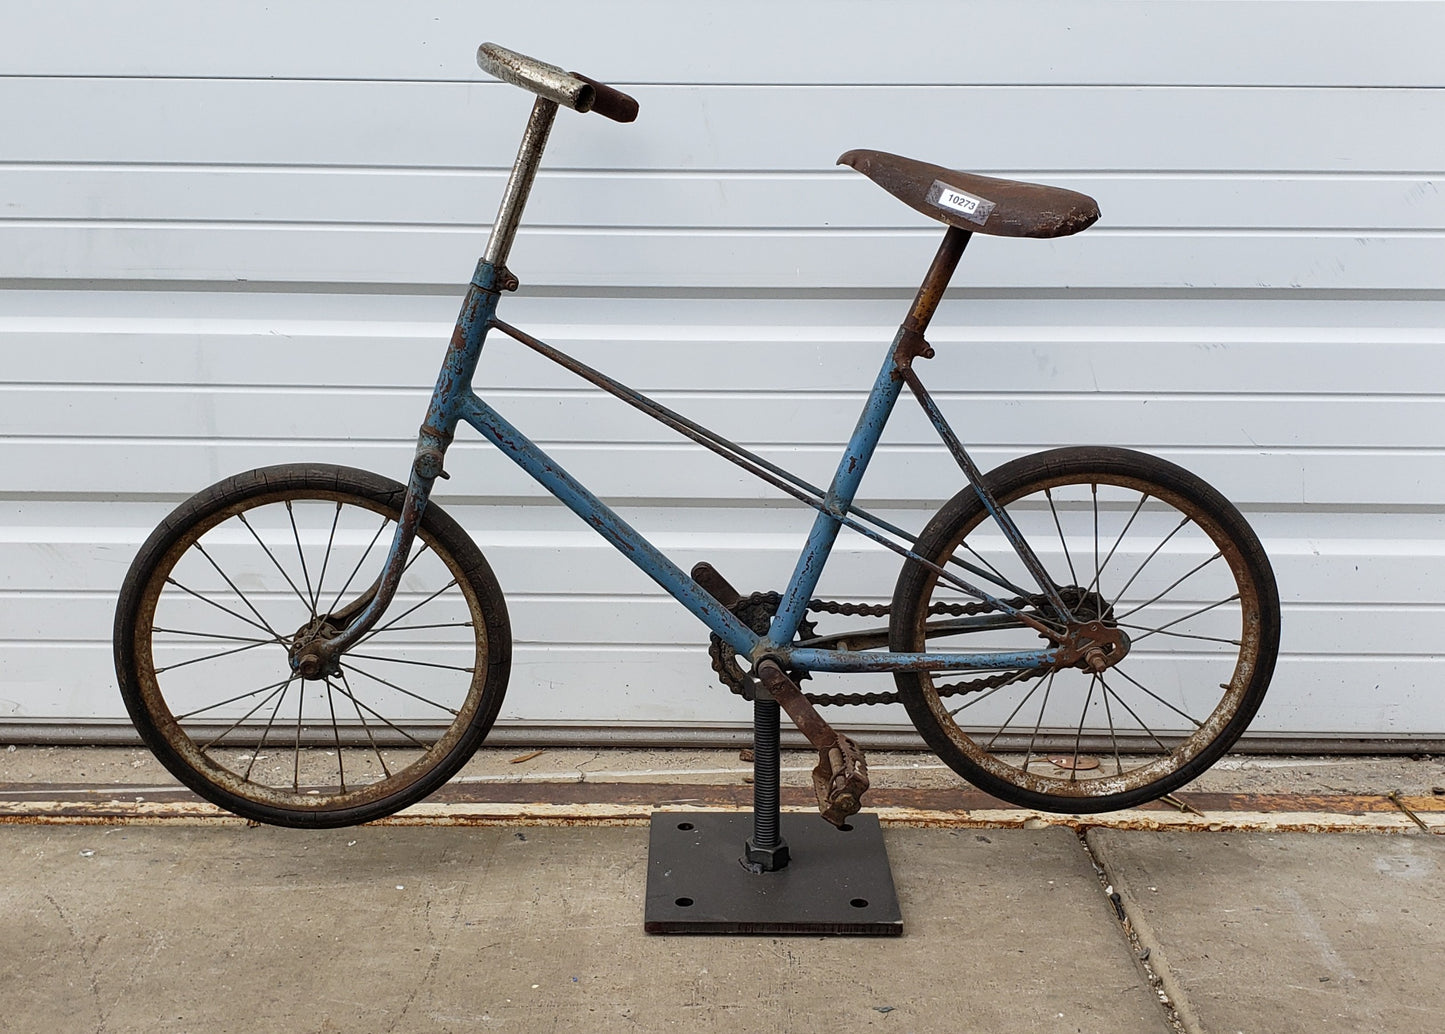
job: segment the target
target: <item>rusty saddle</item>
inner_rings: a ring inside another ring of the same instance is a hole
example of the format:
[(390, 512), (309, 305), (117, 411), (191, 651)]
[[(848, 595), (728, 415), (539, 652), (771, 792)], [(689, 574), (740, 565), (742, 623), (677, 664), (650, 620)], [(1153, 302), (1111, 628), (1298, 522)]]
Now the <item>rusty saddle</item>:
[(1071, 235), (1090, 227), (1099, 217), (1098, 206), (1092, 197), (1067, 189), (967, 173), (876, 150), (853, 149), (840, 156), (836, 164), (852, 167), (917, 211), (962, 230), (1006, 237), (1054, 238)]

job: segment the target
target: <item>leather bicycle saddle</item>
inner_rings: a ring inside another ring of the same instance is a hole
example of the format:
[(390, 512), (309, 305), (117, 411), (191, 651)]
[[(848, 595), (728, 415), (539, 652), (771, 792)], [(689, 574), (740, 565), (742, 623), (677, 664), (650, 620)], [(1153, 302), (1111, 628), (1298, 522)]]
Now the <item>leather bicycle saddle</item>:
[(854, 149), (841, 155), (837, 163), (852, 167), (919, 212), (964, 230), (997, 236), (1047, 238), (1067, 236), (1089, 227), (1100, 217), (1097, 203), (1085, 194), (1061, 188), (966, 173), (876, 150)]

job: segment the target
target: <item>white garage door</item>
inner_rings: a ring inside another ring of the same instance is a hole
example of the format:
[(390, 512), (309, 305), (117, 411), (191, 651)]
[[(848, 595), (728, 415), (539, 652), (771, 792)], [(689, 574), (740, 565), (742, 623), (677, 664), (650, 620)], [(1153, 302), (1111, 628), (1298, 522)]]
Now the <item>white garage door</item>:
[[(324, 459), (404, 478), (428, 390), (527, 114), (529, 97), (477, 71), (474, 47), (487, 38), (622, 86), (642, 103), (633, 126), (562, 112), (511, 263), (524, 287), (503, 301), (503, 316), (815, 481), (825, 481), (941, 229), (833, 160), (850, 147), (878, 147), (960, 169), (1055, 183), (1095, 195), (1104, 218), (1084, 235), (1051, 242), (975, 238), (929, 335), (939, 353), (923, 372), (985, 467), (1035, 449), (1088, 441), (1144, 448), (1193, 468), (1243, 508), (1273, 557), (1285, 608), (1282, 662), (1255, 730), (1276, 736), (1445, 737), (1439, 622), (1445, 610), (1445, 88), (1445, 3), (740, 3), (695, 8), (663, 2), (517, 4), (329, 2), (295, 5), (70, 2), (13, 12), (0, 42), (0, 740), (125, 730), (108, 645), (114, 598), (129, 561), (153, 525), (189, 493), (257, 464)], [(502, 726), (699, 734), (748, 722), (749, 709), (712, 680), (701, 626), (470, 433), (454, 448), (440, 498), (486, 551), (508, 595), (518, 650)], [(781, 588), (810, 517), (772, 491), (509, 345), (490, 345), (477, 381), (503, 411), (685, 567), (706, 558), (744, 590)], [(918, 417), (901, 408), (859, 501), (913, 529), (960, 485), (956, 472)], [(822, 593), (882, 602), (897, 572), (892, 555), (845, 537)], [(844, 724), (906, 725), (901, 708), (851, 713)]]

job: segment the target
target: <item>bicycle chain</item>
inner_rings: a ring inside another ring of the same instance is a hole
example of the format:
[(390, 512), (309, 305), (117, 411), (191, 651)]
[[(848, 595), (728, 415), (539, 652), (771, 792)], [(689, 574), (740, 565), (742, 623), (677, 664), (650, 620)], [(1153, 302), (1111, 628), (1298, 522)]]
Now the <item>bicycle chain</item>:
[[(736, 652), (714, 633), (710, 638), (709, 651), (713, 670), (730, 692), (750, 700), (753, 694), (753, 676), (741, 670), (736, 661)], [(731, 609), (758, 634), (766, 634), (765, 621), (771, 619), (782, 599), (778, 592), (756, 592), (739, 600)], [(1006, 684), (1041, 677), (1045, 672), (1039, 669), (1021, 676), (1016, 672), (1005, 672), (968, 681), (935, 686), (934, 691), (941, 697), (989, 690)], [(887, 617), (891, 611), (890, 604), (871, 604), (813, 599), (806, 605), (809, 612), (846, 616)], [(817, 706), (870, 705), (899, 702), (898, 692), (888, 692), (833, 694), (804, 694), (807, 700)], [(971, 616), (997, 610), (996, 606), (987, 602), (959, 603), (940, 602), (929, 605), (928, 615)], [(816, 623), (804, 620), (798, 631), (803, 639), (811, 638)], [(1019, 598), (1002, 602), (1016, 609), (1031, 605), (1032, 601)]]

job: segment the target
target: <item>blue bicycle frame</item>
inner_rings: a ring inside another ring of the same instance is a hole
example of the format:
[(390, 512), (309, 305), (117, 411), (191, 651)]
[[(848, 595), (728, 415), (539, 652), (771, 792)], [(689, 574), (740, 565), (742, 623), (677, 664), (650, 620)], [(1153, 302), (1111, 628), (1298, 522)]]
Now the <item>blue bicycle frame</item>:
[[(466, 422), (520, 466), (754, 666), (770, 657), (786, 670), (829, 672), (936, 671), (991, 671), (1047, 668), (1059, 659), (1059, 648), (1003, 652), (912, 652), (810, 648), (792, 644), (840, 530), (846, 526), (935, 571), (939, 577), (1017, 622), (1055, 639), (1062, 628), (1014, 606), (913, 552), (914, 537), (852, 506), (854, 497), (904, 384), (908, 383), (952, 454), (1057, 613), (1069, 614), (1055, 587), (1005, 511), (993, 499), (976, 467), (911, 369), (913, 359), (933, 354), (922, 335), (968, 241), (969, 233), (950, 226), (909, 313), (897, 333), (828, 489), (824, 492), (495, 318), (500, 294), (517, 284), (504, 265), (557, 105), (540, 97), (535, 106), (487, 249), (474, 274), (423, 424), (402, 512), (384, 570), (367, 605), (327, 647), (333, 658), (345, 652), (376, 624), (397, 589), (421, 517), (458, 424)], [(817, 515), (767, 635), (753, 632), (694, 578), (683, 571), (474, 392), (471, 384), (489, 329), (500, 330), (817, 509)], [(956, 559), (950, 563), (1021, 596), (1030, 594), (995, 573)], [(998, 615), (951, 624), (950, 631), (998, 626)], [(884, 536), (875, 527), (907, 542), (906, 547)]]

